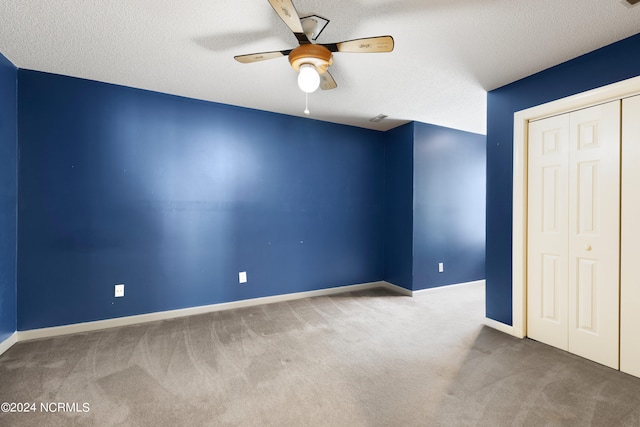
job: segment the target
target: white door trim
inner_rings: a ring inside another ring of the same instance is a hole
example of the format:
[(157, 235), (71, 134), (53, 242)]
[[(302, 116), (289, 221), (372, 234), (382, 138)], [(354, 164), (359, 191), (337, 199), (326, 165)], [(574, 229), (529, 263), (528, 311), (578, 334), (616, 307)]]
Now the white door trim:
[(514, 113), (513, 177), (513, 197), (512, 262), (512, 303), (513, 335), (520, 338), (527, 336), (527, 326), (526, 322), (527, 308), (526, 292), (527, 262), (527, 165), (528, 123), (531, 121), (583, 108), (640, 94), (640, 76), (629, 79), (572, 96), (533, 107)]

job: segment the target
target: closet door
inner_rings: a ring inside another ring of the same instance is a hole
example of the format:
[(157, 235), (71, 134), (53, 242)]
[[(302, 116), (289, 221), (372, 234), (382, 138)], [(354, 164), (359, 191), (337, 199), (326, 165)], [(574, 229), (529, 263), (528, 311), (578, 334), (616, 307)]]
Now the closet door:
[(640, 96), (623, 99), (622, 108), (623, 125), (622, 130), (622, 220), (621, 293), (620, 367), (621, 371), (640, 377), (640, 225)]
[(530, 123), (529, 130), (528, 201), (528, 335), (532, 338), (582, 356), (614, 368), (618, 368), (619, 324), (620, 133), (620, 102), (617, 101)]
[(570, 113), (569, 201), (569, 351), (613, 368), (618, 369), (619, 340), (620, 186), (620, 100)]
[(568, 351), (568, 235), (569, 141), (569, 113), (534, 122), (529, 123), (528, 156), (528, 261), (527, 272), (528, 324), (528, 337)]

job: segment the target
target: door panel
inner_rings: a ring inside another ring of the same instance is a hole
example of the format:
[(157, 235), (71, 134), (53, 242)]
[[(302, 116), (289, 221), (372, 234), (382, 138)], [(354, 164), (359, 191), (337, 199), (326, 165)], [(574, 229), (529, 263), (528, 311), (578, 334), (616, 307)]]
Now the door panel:
[(582, 259), (578, 259), (577, 305), (577, 328), (587, 332), (598, 333), (598, 296), (597, 294), (598, 286), (597, 282), (598, 278), (597, 270), (598, 266), (598, 262), (594, 260)]
[(529, 127), (528, 222), (528, 235), (537, 237), (528, 239), (528, 286), (527, 290), (528, 306), (528, 336), (535, 339), (562, 349), (568, 350), (567, 318), (568, 272), (568, 182), (569, 118), (567, 114), (530, 123)]
[(619, 326), (619, 292), (620, 178), (620, 100), (570, 113), (569, 176), (569, 258), (568, 299), (569, 303), (568, 328), (569, 351), (613, 368), (618, 368)]
[(562, 201), (558, 199), (558, 189), (561, 171), (559, 166), (549, 166), (543, 168), (542, 181), (543, 179), (542, 188), (542, 203), (541, 208), (543, 213), (542, 218), (542, 231), (545, 233), (558, 233), (559, 231), (558, 227), (560, 223), (560, 204)]
[(563, 285), (560, 279), (560, 257), (556, 255), (543, 254), (542, 271), (541, 293), (542, 307), (541, 318), (552, 321), (556, 323), (560, 322), (560, 317), (558, 303), (559, 294), (563, 289)]
[(622, 195), (622, 218), (621, 291), (620, 360), (620, 369), (625, 372), (640, 377), (640, 248), (638, 244), (640, 237), (640, 95), (622, 101)]
[(578, 206), (577, 212), (578, 218), (578, 234), (583, 235), (591, 233), (598, 233), (597, 227), (598, 223), (599, 205), (598, 184), (598, 174), (599, 162), (586, 162), (578, 165), (578, 198), (577, 202)]

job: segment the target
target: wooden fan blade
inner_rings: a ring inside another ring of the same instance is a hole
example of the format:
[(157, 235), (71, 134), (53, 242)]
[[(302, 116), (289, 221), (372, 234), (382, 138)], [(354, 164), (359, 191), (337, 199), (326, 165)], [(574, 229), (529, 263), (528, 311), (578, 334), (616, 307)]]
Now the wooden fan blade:
[(243, 63), (250, 63), (277, 58), (281, 57), (286, 56), (292, 51), (290, 50), (286, 50), (284, 51), (277, 51), (257, 53), (243, 55), (233, 56), (237, 61)]
[(337, 43), (325, 44), (323, 46), (327, 47), (330, 51), (335, 52), (370, 53), (385, 52), (389, 52), (393, 51), (394, 45), (394, 41), (392, 36), (386, 35), (388, 36), (384, 36), (356, 39)]
[(337, 84), (331, 75), (328, 71), (324, 72), (325, 73), (320, 74), (320, 87), (322, 90), (326, 90), (335, 89), (337, 86)]
[(268, 0), (275, 11), (283, 21), (292, 31), (300, 44), (309, 44), (310, 42), (304, 32), (300, 18), (291, 0)]

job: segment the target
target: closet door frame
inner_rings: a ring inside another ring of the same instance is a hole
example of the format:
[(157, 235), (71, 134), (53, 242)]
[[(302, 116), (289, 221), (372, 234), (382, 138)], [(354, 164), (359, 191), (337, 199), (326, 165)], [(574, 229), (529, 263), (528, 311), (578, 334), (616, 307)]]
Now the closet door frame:
[(512, 272), (512, 307), (513, 323), (511, 327), (488, 319), (487, 324), (519, 338), (527, 337), (527, 205), (528, 123), (532, 120), (536, 120), (603, 103), (622, 99), (640, 94), (640, 76), (633, 78), (565, 98), (522, 110), (514, 114), (513, 178)]

